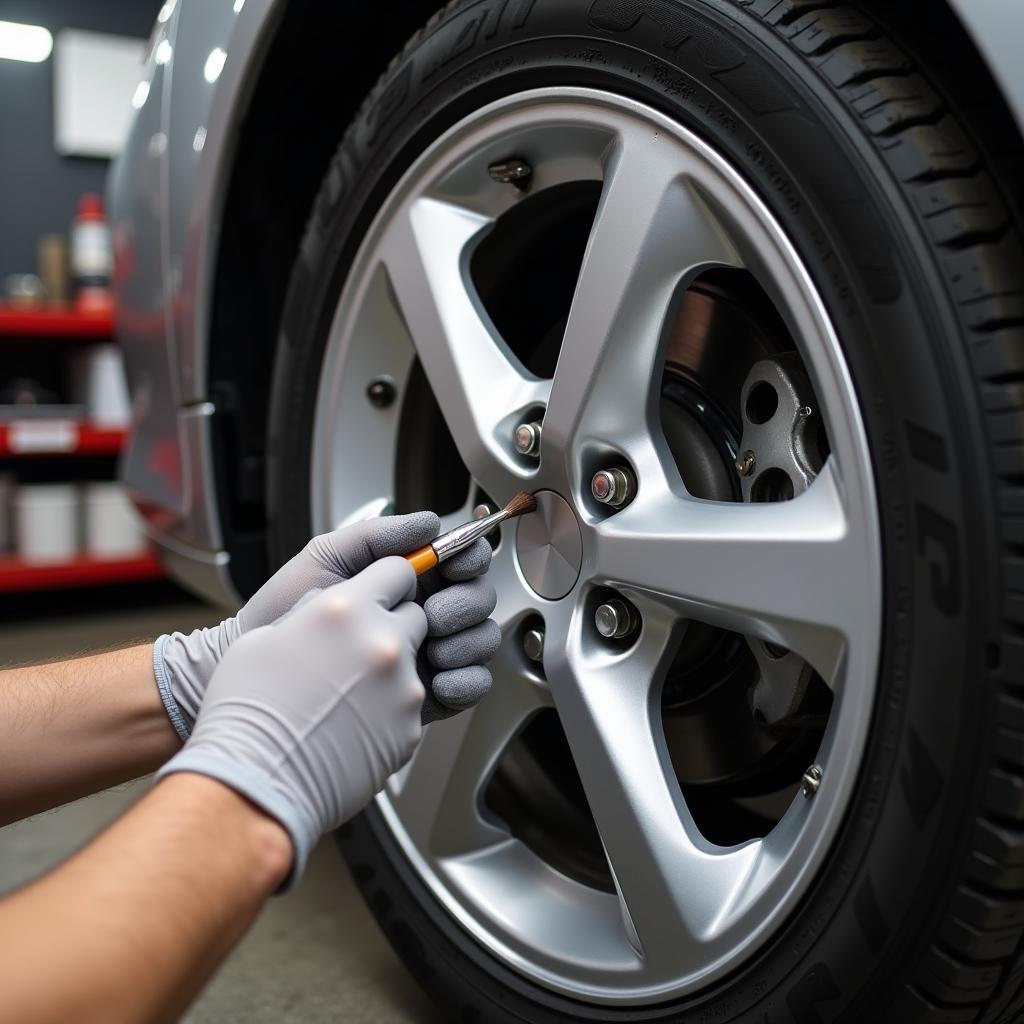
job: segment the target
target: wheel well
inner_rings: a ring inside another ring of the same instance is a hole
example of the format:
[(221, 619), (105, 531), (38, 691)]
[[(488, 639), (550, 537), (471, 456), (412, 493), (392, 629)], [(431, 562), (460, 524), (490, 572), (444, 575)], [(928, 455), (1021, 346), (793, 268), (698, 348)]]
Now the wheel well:
[(327, 166), (357, 108), (403, 44), (437, 10), (437, 0), (393, 0), (387, 4), (323, 4), (310, 0), (293, 0), (286, 5), (262, 64), (240, 127), (239, 141), (225, 202), (216, 264), (210, 334), (209, 393), (217, 411), (213, 423), (214, 455), (220, 516), (234, 584), (242, 594), (250, 594), (264, 581), (269, 570), (265, 538), (266, 509), (264, 459), (269, 388), (279, 324), (292, 267), (315, 198)]
[[(387, 4), (321, 4), (311, 0), (293, 0), (287, 3), (265, 55), (241, 125), (238, 147), (226, 198), (217, 257), (210, 333), (209, 392), (217, 411), (212, 425), (220, 517), (234, 584), (244, 596), (254, 591), (270, 572), (266, 540), (265, 447), (270, 382), (282, 310), (294, 259), (315, 197), (331, 157), (359, 105), (407, 39), (438, 10), (439, 0), (394, 0)], [(961, 94), (966, 76), (974, 82), (987, 119), (996, 119), (1020, 146), (1018, 130), (1000, 94), (972, 40), (945, 1), (913, 0), (902, 6), (883, 0), (860, 0), (861, 4), (909, 48), (954, 53)]]

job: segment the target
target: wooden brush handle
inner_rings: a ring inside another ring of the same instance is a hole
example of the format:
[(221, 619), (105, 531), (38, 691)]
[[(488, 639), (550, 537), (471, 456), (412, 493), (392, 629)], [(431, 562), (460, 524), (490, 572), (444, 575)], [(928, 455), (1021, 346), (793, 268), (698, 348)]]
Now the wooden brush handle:
[(428, 545), (404, 556), (412, 565), (417, 576), (421, 575), (433, 568), (438, 564), (438, 557), (432, 546)]

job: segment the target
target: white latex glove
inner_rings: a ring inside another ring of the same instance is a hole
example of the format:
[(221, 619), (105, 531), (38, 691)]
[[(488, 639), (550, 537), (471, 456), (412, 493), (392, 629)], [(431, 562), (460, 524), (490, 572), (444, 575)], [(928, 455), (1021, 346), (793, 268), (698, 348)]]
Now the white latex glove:
[(416, 591), (416, 576), (406, 560), (391, 556), (304, 602), (275, 625), (254, 629), (232, 644), (212, 677), (191, 736), (184, 748), (157, 773), (156, 780), (182, 770), (207, 775), (234, 788), (283, 824), (294, 842), (295, 861), (289, 884), (300, 875), (309, 852), (320, 836), (357, 814), (411, 756), (421, 735), (421, 707), (425, 692), (416, 670), (416, 653), (428, 630), (424, 610), (412, 600)]

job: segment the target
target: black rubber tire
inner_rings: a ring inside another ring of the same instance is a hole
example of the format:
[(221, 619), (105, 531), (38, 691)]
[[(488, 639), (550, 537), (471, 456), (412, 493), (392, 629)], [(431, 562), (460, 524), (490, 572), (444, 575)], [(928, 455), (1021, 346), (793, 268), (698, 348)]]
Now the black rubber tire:
[[(480, 950), (427, 893), (372, 809), (340, 832), (340, 846), (381, 926), (414, 974), (454, 1021), (867, 1022), (1010, 1022), (1024, 1019), (1024, 252), (1002, 160), (1019, 154), (1020, 138), (957, 37), (927, 38), (937, 18), (902, 4), (906, 24), (882, 27), (864, 5), (781, 0), (457, 0), (436, 15), (395, 60), (349, 130), (326, 178), (293, 276), (275, 375), (270, 434), (270, 495), (275, 557), (285, 557), (308, 538), (311, 420), (326, 334), (350, 260), (372, 214), (414, 156), (457, 119), (498, 96), (542, 85), (589, 85), (633, 96), (671, 115), (724, 153), (770, 205), (807, 263), (835, 323), (863, 406), (880, 498), (884, 548), (884, 645), (878, 703), (863, 771), (849, 815), (828, 863), (797, 913), (750, 962), (695, 997), (671, 1005), (618, 1009), (577, 1004), (530, 982)], [(972, 113), (979, 96), (987, 116)]]

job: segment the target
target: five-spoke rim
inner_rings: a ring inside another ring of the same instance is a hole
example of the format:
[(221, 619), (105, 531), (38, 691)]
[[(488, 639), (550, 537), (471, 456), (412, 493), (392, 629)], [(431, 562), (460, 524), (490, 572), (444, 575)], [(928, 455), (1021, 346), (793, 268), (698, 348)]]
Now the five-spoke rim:
[[(869, 726), (880, 641), (880, 538), (867, 442), (839, 342), (805, 268), (768, 208), (720, 156), (681, 126), (630, 99), (568, 87), (517, 94), (481, 110), (447, 132), (419, 158), (385, 202), (354, 262), (329, 339), (317, 407), (313, 468), (314, 527), (319, 530), (388, 510), (393, 500), (398, 411), (374, 409), (362, 397), (367, 381), (384, 374), (402, 385), (418, 357), (472, 480), (499, 501), (521, 488), (555, 490), (576, 509), (583, 540), (583, 566), (574, 589), (561, 601), (546, 601), (531, 590), (518, 566), (513, 527), (507, 527), (492, 569), (506, 641), (494, 664), (494, 690), (477, 709), (428, 728), (412, 763), (391, 781), (376, 805), (408, 857), (441, 904), (488, 950), (534, 980), (573, 997), (608, 1003), (647, 1003), (692, 991), (750, 955), (792, 910), (820, 868), (851, 796)], [(710, 267), (745, 267), (771, 297), (797, 343), (822, 407), (832, 453), (807, 492), (788, 502), (755, 505), (700, 500), (688, 494), (656, 424), (657, 374), (668, 323), (684, 288)], [(780, 645), (804, 657), (833, 690), (833, 710), (818, 759), (826, 778), (814, 800), (796, 799), (769, 836), (734, 848), (715, 847), (699, 833), (668, 762), (658, 697), (666, 666), (691, 618)], [(469, 282), (469, 256), (498, 218), (522, 200), (516, 188), (487, 176), (488, 164), (520, 152), (530, 154), (533, 193), (573, 180), (604, 183), (553, 380), (532, 376), (498, 334)], [(618, 891), (599, 892), (561, 875), (510, 835), (482, 806), (482, 791), (506, 745), (539, 710), (554, 707), (561, 719)], [(626, 649), (603, 644), (584, 609), (597, 586), (615, 588), (638, 607), (644, 627)], [(634, 502), (612, 515), (590, 501), (587, 467), (601, 450), (627, 458), (640, 482)], [(509, 640), (518, 624), (538, 612), (546, 624), (543, 673), (536, 671)], [(522, 459), (510, 444), (514, 426), (527, 411), (545, 409), (540, 460)], [(468, 517), (472, 496), (452, 520)]]

